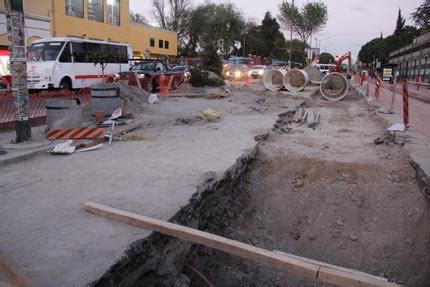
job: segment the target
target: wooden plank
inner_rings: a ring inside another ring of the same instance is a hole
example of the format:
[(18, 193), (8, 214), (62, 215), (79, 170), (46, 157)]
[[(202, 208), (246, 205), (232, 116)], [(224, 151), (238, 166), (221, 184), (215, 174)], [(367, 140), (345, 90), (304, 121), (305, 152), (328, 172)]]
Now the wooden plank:
[(317, 278), (318, 280), (329, 283), (341, 286), (360, 286), (358, 287), (367, 286), (400, 286), (393, 283), (388, 282), (386, 278), (376, 276), (359, 271), (338, 266), (298, 256), (280, 251), (274, 249), (274, 253), (302, 260), (306, 262), (320, 266)]
[(131, 131), (138, 128), (143, 124), (141, 123), (132, 123), (124, 126), (116, 126), (114, 132), (114, 137), (118, 137)]
[(19, 270), (15, 267), (10, 265), (6, 260), (4, 253), (0, 250), (0, 273), (4, 274), (7, 279), (13, 286), (22, 287), (31, 287), (32, 285), (29, 279)]
[(102, 217), (114, 220), (135, 226), (156, 231), (168, 235), (186, 240), (213, 248), (267, 265), (285, 271), (290, 271), (303, 276), (343, 286), (398, 286), (390, 283), (385, 279), (357, 271), (339, 267), (309, 259), (278, 251), (273, 252), (226, 238), (172, 223), (128, 212), (91, 202), (84, 203), (84, 208), (89, 211)]
[(316, 278), (319, 267), (316, 265), (292, 258), (290, 258), (256, 247), (205, 232), (182, 226), (172, 223), (124, 211), (91, 202), (84, 203), (84, 208), (89, 211), (102, 217), (118, 221), (135, 226), (156, 231), (168, 235), (186, 240), (213, 248), (267, 265), (285, 271), (290, 271), (303, 276), (311, 278)]

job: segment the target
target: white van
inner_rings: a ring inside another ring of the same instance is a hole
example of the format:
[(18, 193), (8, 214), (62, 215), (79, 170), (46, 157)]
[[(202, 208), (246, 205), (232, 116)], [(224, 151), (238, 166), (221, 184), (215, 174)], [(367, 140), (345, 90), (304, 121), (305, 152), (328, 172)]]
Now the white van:
[(330, 71), (335, 69), (336, 65), (332, 64), (316, 64), (314, 65), (321, 73), (325, 74), (330, 72)]

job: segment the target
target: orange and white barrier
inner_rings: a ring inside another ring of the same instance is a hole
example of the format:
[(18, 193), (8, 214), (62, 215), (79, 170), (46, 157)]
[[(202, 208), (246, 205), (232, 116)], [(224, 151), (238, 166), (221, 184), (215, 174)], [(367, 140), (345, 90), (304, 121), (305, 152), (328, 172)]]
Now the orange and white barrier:
[(404, 123), (405, 127), (409, 127), (409, 97), (408, 86), (408, 82), (405, 80), (403, 83), (403, 94), (402, 92), (403, 98), (403, 115)]
[(376, 74), (376, 78), (375, 93), (375, 97), (377, 101), (379, 100), (380, 96), (380, 95), (381, 79), (378, 74)]

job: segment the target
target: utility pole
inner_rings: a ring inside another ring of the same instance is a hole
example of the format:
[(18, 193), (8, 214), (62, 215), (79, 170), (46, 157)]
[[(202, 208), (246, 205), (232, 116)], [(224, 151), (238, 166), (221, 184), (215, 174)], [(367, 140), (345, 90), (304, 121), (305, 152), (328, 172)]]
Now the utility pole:
[[(291, 68), (292, 51), (292, 35), (293, 33), (292, 28), (291, 26), (290, 37), (290, 44), (289, 51), (290, 49), (289, 54), (289, 68)], [(294, 0), (292, 0), (292, 4), (291, 15), (292, 21), (293, 19), (293, 17), (294, 13), (293, 15), (294, 4)]]
[(15, 107), (16, 143), (24, 142), (31, 140), (31, 128), (29, 118), (30, 109), (27, 82), (27, 71), (26, 54), (25, 31), (24, 15), (23, 4), (23, 0), (4, 0), (6, 11), (8, 37), (10, 42), (9, 50), (10, 62), (10, 68), (12, 79), (12, 84), (13, 102)]

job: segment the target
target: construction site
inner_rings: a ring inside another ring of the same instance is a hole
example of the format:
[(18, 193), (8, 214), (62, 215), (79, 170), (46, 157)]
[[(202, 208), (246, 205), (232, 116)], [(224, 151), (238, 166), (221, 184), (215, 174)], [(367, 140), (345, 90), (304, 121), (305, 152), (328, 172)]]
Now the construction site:
[[(329, 286), (363, 287), (372, 286), (430, 287), (430, 63), (429, 1), (401, 3), (406, 13), (378, 2), (350, 6), (349, 1), (287, 1), (259, 4), (257, 22), (248, 2), (152, 1), (152, 7), (139, 0), (91, 0), (39, 1), (6, 0), (0, 7), (0, 109), (0, 287), (140, 287), (289, 286), (294, 287)], [(385, 22), (397, 15), (395, 29)], [(345, 23), (359, 23), (341, 31)], [(154, 19), (146, 19), (151, 8)], [(246, 14), (234, 4), (242, 5)]]
[(268, 70), (262, 79), (229, 82), (222, 88), (193, 88), (187, 83), (173, 91), (160, 86), (158, 97), (124, 81), (118, 82), (121, 112), (103, 125), (94, 126), (94, 91), (88, 96), (84, 90), (73, 96), (80, 99), (80, 124), (88, 129), (57, 128), (63, 121), (46, 108), (47, 125), (32, 128), (34, 141), (17, 145), (10, 143), (12, 131), (0, 134), (2, 155), (0, 159), (0, 231), (0, 282), (7, 286), (179, 286), (428, 286), (430, 274), (429, 142), (425, 130), (406, 129), (391, 93), (373, 90), (364, 72), (349, 79), (340, 73), (321, 74), (313, 66), (300, 70)]

